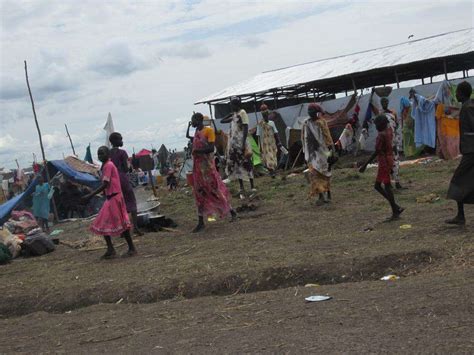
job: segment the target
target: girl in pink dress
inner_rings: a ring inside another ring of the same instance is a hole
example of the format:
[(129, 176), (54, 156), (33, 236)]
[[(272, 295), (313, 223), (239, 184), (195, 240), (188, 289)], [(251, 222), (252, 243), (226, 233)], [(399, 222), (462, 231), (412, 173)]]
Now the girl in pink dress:
[(110, 152), (107, 147), (103, 146), (98, 149), (98, 158), (103, 164), (101, 169), (102, 175), (102, 185), (96, 190), (85, 196), (84, 199), (87, 200), (95, 195), (105, 191), (106, 200), (90, 228), (92, 232), (98, 235), (103, 235), (107, 245), (107, 251), (102, 258), (107, 259), (115, 257), (116, 253), (112, 243), (111, 236), (123, 236), (127, 242), (129, 249), (123, 256), (132, 256), (136, 254), (136, 250), (131, 237), (130, 232), (131, 224), (127, 213), (126, 206), (121, 189), (120, 177), (117, 169), (109, 157)]

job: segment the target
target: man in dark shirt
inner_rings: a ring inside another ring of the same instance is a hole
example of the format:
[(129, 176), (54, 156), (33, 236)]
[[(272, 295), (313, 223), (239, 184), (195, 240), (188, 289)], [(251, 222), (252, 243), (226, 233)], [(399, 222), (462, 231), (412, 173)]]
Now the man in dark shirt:
[(460, 225), (465, 225), (464, 204), (474, 204), (474, 102), (470, 97), (472, 93), (472, 87), (466, 80), (458, 85), (456, 92), (456, 99), (463, 104), (460, 113), (460, 151), (463, 156), (460, 163), (453, 176), (448, 191), (448, 198), (455, 200), (458, 206), (458, 211), (457, 216), (445, 222), (449, 224)]

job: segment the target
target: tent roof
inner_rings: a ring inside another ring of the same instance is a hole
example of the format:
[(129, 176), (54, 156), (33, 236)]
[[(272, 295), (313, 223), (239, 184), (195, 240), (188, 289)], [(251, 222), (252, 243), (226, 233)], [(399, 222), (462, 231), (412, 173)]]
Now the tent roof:
[(354, 86), (358, 89), (432, 76), (474, 68), (473, 37), (473, 29), (469, 28), (384, 47), (316, 61), (264, 72), (199, 100), (196, 104), (203, 103), (214, 103), (226, 101), (232, 96), (241, 96), (243, 100), (247, 100), (257, 98), (262, 99), (275, 96), (292, 97), (312, 91), (320, 95), (329, 93), (333, 94), (347, 90), (352, 90)]
[(146, 149), (143, 149), (141, 150), (137, 153), (134, 155), (137, 157), (146, 156), (151, 154), (151, 151)]
[(55, 171), (59, 171), (73, 181), (80, 184), (88, 186), (92, 188), (96, 188), (100, 186), (100, 181), (97, 177), (92, 175), (88, 173), (81, 172), (76, 170), (71, 166), (64, 160), (53, 160), (48, 162), (49, 168), (52, 167)]

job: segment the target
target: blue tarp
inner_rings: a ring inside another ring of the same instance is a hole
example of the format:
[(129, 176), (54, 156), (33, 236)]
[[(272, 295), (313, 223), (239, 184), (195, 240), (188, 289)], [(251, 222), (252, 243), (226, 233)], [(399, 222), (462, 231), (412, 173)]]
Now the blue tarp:
[(94, 189), (98, 188), (101, 184), (100, 180), (96, 177), (92, 175), (87, 173), (79, 172), (75, 170), (63, 160), (54, 160), (49, 162), (54, 168), (64, 174), (68, 178), (77, 183), (88, 186)]
[[(58, 171), (59, 171), (69, 179), (75, 182), (95, 189), (99, 187), (101, 183), (98, 178), (90, 174), (76, 171), (63, 160), (56, 160), (52, 161), (49, 161), (50, 167), (54, 169), (52, 176)], [(33, 193), (38, 180), (35, 178), (31, 184), (27, 188), (24, 192), (16, 196), (0, 206), (0, 225), (2, 225), (9, 219), (11, 211), (23, 201), (27, 197)]]
[(18, 205), (27, 197), (33, 193), (37, 184), (37, 179), (36, 177), (23, 193), (20, 194), (9, 200), (0, 206), (0, 225), (2, 225), (9, 219), (11, 211)]

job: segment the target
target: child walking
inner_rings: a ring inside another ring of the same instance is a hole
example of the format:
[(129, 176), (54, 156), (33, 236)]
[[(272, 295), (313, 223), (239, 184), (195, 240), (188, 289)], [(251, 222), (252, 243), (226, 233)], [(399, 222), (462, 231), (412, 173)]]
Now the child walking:
[(112, 243), (111, 236), (118, 236), (122, 235), (125, 239), (130, 250), (122, 256), (132, 256), (136, 254), (136, 250), (131, 237), (130, 232), (131, 224), (127, 212), (126, 207), (121, 188), (120, 177), (117, 169), (114, 164), (110, 159), (110, 150), (105, 146), (98, 148), (98, 158), (102, 163), (101, 171), (102, 173), (102, 185), (97, 189), (84, 197), (86, 201), (95, 195), (105, 191), (106, 200), (90, 228), (93, 233), (104, 236), (107, 246), (107, 252), (101, 257), (104, 259), (109, 259), (116, 256), (116, 252)]
[(376, 180), (374, 187), (390, 204), (392, 211), (392, 216), (386, 220), (391, 221), (399, 219), (404, 209), (399, 206), (395, 201), (391, 183), (391, 174), (394, 162), (393, 148), (392, 144), (393, 134), (392, 130), (389, 126), (388, 118), (384, 115), (378, 115), (374, 121), (378, 134), (376, 141), (375, 151), (366, 163), (358, 170), (362, 173), (366, 170), (367, 166), (377, 157), (378, 165), (378, 170)]

